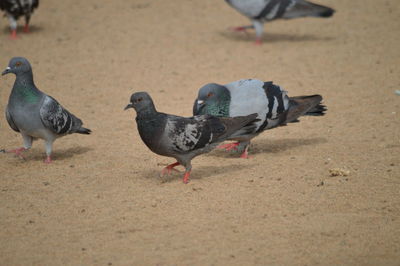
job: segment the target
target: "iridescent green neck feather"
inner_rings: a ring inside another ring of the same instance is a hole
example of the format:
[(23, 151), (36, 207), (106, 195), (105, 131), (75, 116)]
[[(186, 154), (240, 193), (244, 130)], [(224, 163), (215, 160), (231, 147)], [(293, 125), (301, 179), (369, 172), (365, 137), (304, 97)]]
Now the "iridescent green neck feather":
[(18, 75), (17, 76), (14, 84), (12, 93), (16, 95), (21, 100), (30, 103), (34, 103), (38, 101), (40, 97), (40, 92), (36, 87), (33, 81), (32, 73), (30, 72), (31, 73), (26, 73)]

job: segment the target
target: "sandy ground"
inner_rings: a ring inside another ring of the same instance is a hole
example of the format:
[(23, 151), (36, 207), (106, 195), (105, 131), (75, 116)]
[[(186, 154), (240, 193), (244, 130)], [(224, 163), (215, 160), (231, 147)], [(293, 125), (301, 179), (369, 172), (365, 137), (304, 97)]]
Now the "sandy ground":
[[(322, 0), (318, 2), (334, 7), (338, 11), (332, 19), (310, 18), (275, 22), (265, 25), (265, 43), (260, 48), (253, 45), (254, 34), (246, 35), (227, 31), (229, 27), (247, 24), (247, 20), (220, 0), (179, 0), (43, 1), (32, 20), (32, 33), (13, 41), (8, 39), (7, 19), (1, 18), (0, 65), (4, 69), (12, 56), (25, 56), (32, 62), (37, 86), (58, 100), (94, 131), (91, 136), (75, 134), (58, 140), (54, 146), (54, 163), (46, 166), (42, 161), (45, 157), (43, 141), (36, 141), (25, 162), (9, 154), (0, 154), (0, 265), (339, 265), (400, 265), (400, 96), (393, 94), (400, 86), (400, 19), (399, 0)], [(329, 109), (325, 117), (304, 117), (299, 123), (265, 132), (253, 141), (250, 160), (238, 159), (236, 155), (218, 151), (193, 159), (192, 183), (185, 185), (181, 182), (182, 174), (174, 174), (163, 184), (158, 177), (159, 170), (174, 159), (153, 155), (141, 141), (136, 128), (134, 111), (122, 111), (133, 91), (146, 90), (152, 95), (160, 111), (189, 116), (198, 88), (209, 82), (226, 83), (242, 78), (271, 80), (287, 89), (290, 95), (322, 94)], [(15, 148), (22, 144), (22, 138), (10, 129), (3, 114), (0, 119), (1, 148)], [(11, 74), (0, 79), (0, 108), (4, 111), (14, 78)], [(337, 168), (349, 171), (349, 176), (330, 176), (329, 170)]]

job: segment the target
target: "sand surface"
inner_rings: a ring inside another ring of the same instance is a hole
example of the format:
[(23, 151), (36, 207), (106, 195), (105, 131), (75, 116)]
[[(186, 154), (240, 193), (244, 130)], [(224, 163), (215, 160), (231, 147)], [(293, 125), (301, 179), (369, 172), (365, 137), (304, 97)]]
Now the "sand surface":
[[(65, 107), (82, 119), (93, 132), (91, 136), (75, 134), (55, 141), (52, 165), (42, 163), (45, 156), (43, 141), (36, 141), (24, 161), (9, 154), (0, 154), (0, 265), (340, 265), (400, 265), (400, 97), (393, 92), (400, 87), (400, 6), (397, 0), (322, 0), (318, 2), (333, 7), (338, 11), (330, 20), (309, 18), (269, 23), (265, 27), (264, 44), (260, 47), (253, 46), (254, 34), (231, 33), (227, 28), (248, 23), (247, 19), (220, 0), (184, 0), (166, 1), (156, 0), (70, 1), (44, 0), (32, 20), (32, 34), (21, 34), (17, 41), (8, 40), (7, 20), (1, 17), (0, 66), (5, 69), (11, 56), (25, 56), (32, 62), (37, 87), (61, 101)], [(173, 159), (152, 154), (142, 142), (137, 132), (134, 110), (123, 111), (132, 92), (145, 90), (151, 94), (160, 111), (189, 116), (198, 88), (209, 82), (226, 83), (243, 78), (272, 80), (286, 89), (291, 96), (320, 93), (329, 109), (325, 117), (303, 117), (299, 123), (265, 132), (253, 141), (250, 160), (237, 159), (237, 155), (218, 150), (193, 160), (192, 180), (187, 186), (181, 182), (182, 174), (174, 174), (162, 183), (157, 175)], [(10, 149), (21, 146), (22, 138), (8, 127), (5, 117), (0, 115), (0, 148)], [(8, 75), (0, 79), (0, 110), (4, 111), (15, 77)], [(349, 176), (330, 176), (331, 169), (349, 171)]]

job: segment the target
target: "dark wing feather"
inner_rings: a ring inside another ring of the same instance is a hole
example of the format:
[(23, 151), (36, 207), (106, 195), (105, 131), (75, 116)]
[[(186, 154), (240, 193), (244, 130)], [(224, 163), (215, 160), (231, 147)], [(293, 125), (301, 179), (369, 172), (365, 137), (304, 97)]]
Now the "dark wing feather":
[(172, 124), (169, 129), (169, 137), (175, 150), (179, 152), (188, 152), (199, 149), (204, 148), (210, 144), (219, 143), (225, 140), (230, 136), (250, 123), (254, 122), (258, 114), (252, 114), (248, 116), (229, 118), (223, 118), (206, 115), (196, 116), (189, 118), (184, 118), (178, 117), (175, 119), (170, 120)]
[(47, 95), (44, 99), (42, 104), (40, 108), (40, 116), (41, 120), (45, 127), (52, 131), (53, 133), (61, 135), (75, 133), (81, 126), (83, 122), (65, 109), (53, 98)]
[[(178, 152), (188, 152), (205, 147), (212, 142), (212, 129), (209, 124), (213, 117), (208, 115), (204, 115), (187, 118), (180, 117), (174, 116), (169, 116), (167, 124), (168, 136), (172, 144), (173, 149)], [(219, 126), (219, 130), (223, 129)]]
[(18, 128), (15, 124), (10, 113), (8, 112), (8, 108), (6, 108), (6, 119), (9, 125), (14, 131), (19, 132), (20, 132)]
[(290, 5), (292, 5), (293, 0), (270, 0), (260, 13), (255, 17), (253, 18), (258, 20), (262, 19), (266, 19), (271, 20), (276, 19), (282, 17), (286, 10)]
[(31, 9), (33, 12), (33, 9), (38, 8), (39, 4), (39, 0), (33, 0), (32, 5), (32, 9)]
[(12, 15), (13, 17), (17, 18), (24, 15), (32, 13), (34, 9), (38, 7), (39, 3), (39, 0), (33, 0), (31, 4), (30, 1), (24, 0), (0, 0), (0, 9), (6, 11)]

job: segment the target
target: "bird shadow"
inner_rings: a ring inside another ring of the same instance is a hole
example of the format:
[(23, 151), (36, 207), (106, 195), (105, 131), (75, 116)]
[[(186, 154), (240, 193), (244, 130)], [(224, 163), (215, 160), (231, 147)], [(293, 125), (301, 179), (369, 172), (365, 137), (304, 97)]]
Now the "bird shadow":
[[(34, 33), (42, 31), (43, 29), (42, 27), (35, 25), (30, 25), (29, 28), (29, 32), (27, 33), (23, 32), (24, 26), (20, 25), (18, 25), (17, 30), (17, 34), (28, 35), (31, 33)], [(4, 26), (6, 27), (3, 27), (3, 33), (5, 34), (10, 33), (10, 28), (8, 26)]]
[[(246, 164), (248, 165), (242, 164), (232, 164), (223, 166), (223, 167), (215, 165), (211, 165), (205, 166), (201, 168), (196, 166), (196, 164), (192, 164), (193, 166), (191, 173), (190, 180), (193, 180), (207, 178), (217, 175), (225, 173), (230, 173), (235, 172), (241, 170), (245, 168), (248, 168), (252, 165)], [(158, 170), (149, 170), (143, 175), (147, 179), (153, 179), (158, 178), (160, 183), (169, 183), (178, 180), (182, 180), (184, 174), (184, 170), (180, 167), (179, 172), (172, 172), (171, 174), (161, 177), (160, 174), (162, 167)]]
[[(264, 33), (262, 39), (263, 42), (280, 42), (284, 41), (293, 42), (316, 41), (329, 41), (334, 39), (331, 37), (323, 37), (317, 36), (310, 34), (295, 34), (273, 33)], [(256, 38), (254, 32), (250, 32), (244, 33), (240, 32), (236, 32), (229, 30), (224, 31), (220, 31), (219, 34), (224, 37), (230, 39), (234, 41), (238, 41), (247, 42), (254, 41)]]
[[(276, 140), (272, 141), (267, 139), (263, 139), (252, 141), (249, 151), (250, 157), (253, 155), (263, 153), (279, 153), (288, 150), (303, 146), (314, 145), (328, 142), (325, 138), (310, 138), (308, 139), (284, 139)], [(232, 157), (238, 157), (240, 152), (234, 151), (228, 152), (224, 150), (220, 149), (216, 149), (216, 151), (207, 156), (231, 158)]]

